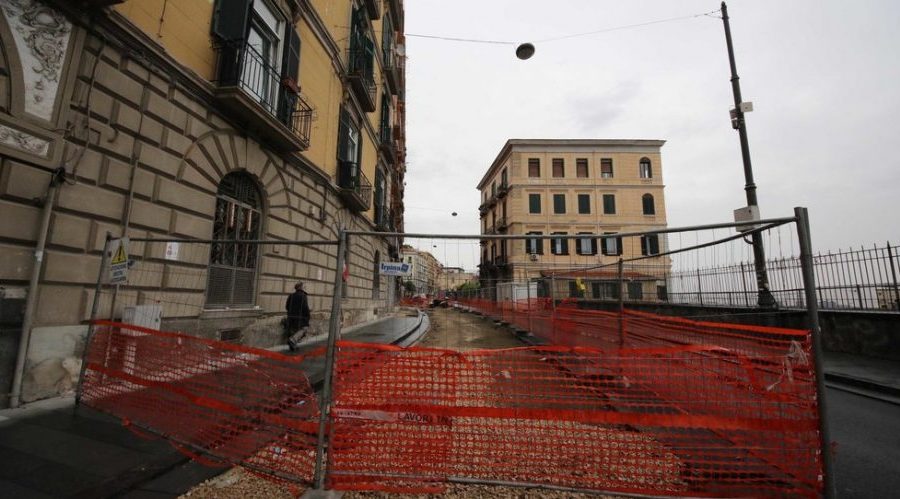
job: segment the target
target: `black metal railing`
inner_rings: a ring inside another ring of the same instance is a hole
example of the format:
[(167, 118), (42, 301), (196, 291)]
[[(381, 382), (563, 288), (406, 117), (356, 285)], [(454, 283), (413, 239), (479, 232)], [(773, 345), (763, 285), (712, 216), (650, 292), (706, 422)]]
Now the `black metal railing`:
[(395, 150), (394, 127), (382, 124), (382, 125), (379, 131), (379, 146), (383, 152), (387, 155), (389, 159), (394, 160), (396, 149)]
[(218, 57), (218, 78), (217, 82), (220, 87), (237, 87), (249, 96), (267, 112), (297, 135), (305, 149), (309, 146), (312, 117), (312, 108), (300, 95), (292, 93), (283, 86), (281, 72), (274, 67), (252, 46), (243, 42), (221, 44), (217, 47)]
[(349, 54), (347, 76), (351, 87), (356, 94), (365, 110), (372, 113), (375, 109), (376, 91), (376, 85), (374, 79), (374, 64), (372, 54), (364, 49), (350, 49)]
[(509, 191), (509, 186), (506, 180), (503, 180), (498, 187), (497, 192), (497, 196), (502, 199), (502, 198), (506, 196)]
[(340, 160), (338, 171), (338, 184), (342, 196), (352, 210), (363, 211), (368, 210), (371, 204), (372, 192), (372, 186), (369, 180), (362, 172), (357, 162)]
[[(819, 308), (825, 310), (871, 310), (900, 311), (900, 247), (888, 243), (884, 246), (818, 254), (813, 256), (813, 264)], [(752, 262), (731, 265), (696, 269), (671, 273), (663, 277), (667, 283), (667, 301), (674, 303), (720, 306), (755, 307), (757, 302), (756, 269)], [(771, 292), (782, 308), (805, 308), (800, 259), (795, 257), (768, 260), (766, 266)]]
[(388, 208), (386, 204), (382, 204), (376, 203), (375, 208), (375, 227), (377, 231), (390, 232), (394, 232), (393, 213)]

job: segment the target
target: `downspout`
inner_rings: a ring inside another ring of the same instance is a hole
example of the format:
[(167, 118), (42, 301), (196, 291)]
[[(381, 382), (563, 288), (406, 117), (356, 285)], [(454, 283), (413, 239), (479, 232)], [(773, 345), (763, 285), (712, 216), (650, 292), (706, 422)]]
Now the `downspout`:
[(34, 321), (34, 314), (37, 302), (39, 280), (43, 264), (44, 250), (49, 230), (50, 221), (59, 186), (65, 181), (65, 170), (59, 167), (52, 174), (43, 206), (41, 224), (38, 235), (38, 239), (34, 254), (34, 263), (28, 289), (23, 322), (19, 341), (18, 350), (10, 398), (10, 407), (15, 408), (21, 404), (21, 395), (24, 370), (30, 341), (32, 325)]

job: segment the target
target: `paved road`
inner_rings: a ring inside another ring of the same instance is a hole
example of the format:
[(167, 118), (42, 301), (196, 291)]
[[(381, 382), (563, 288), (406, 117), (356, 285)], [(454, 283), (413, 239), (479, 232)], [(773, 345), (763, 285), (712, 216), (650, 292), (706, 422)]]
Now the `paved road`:
[(838, 443), (835, 464), (837, 494), (840, 499), (900, 497), (900, 406), (832, 388), (827, 389), (832, 439)]

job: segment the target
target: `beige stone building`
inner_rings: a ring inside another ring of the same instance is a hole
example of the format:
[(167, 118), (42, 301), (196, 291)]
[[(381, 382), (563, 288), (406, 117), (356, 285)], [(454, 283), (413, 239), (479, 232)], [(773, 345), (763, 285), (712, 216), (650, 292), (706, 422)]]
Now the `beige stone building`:
[(455, 290), (464, 284), (477, 281), (477, 276), (473, 273), (464, 271), (465, 269), (458, 267), (441, 267), (441, 273), (438, 278), (439, 288), (446, 290)]
[(410, 246), (404, 246), (401, 251), (401, 256), (404, 261), (412, 266), (411, 274), (407, 280), (412, 281), (415, 287), (417, 294), (434, 295), (439, 288), (441, 265), (435, 257), (430, 252), (416, 249)]
[[(334, 240), (339, 228), (402, 232), (405, 159), (403, 0), (374, 0), (3, 0), (0, 4), (0, 322), (0, 393), (21, 388), (24, 401), (45, 397), (71, 387), (84, 344), (106, 236), (198, 240)], [(302, 278), (311, 296), (315, 328), (320, 329), (330, 310), (336, 259), (335, 246), (294, 247), (233, 243), (169, 245), (133, 242), (127, 250), (134, 264), (128, 281), (99, 303), (99, 317), (122, 318), (131, 306), (160, 306), (163, 327), (265, 347), (282, 342), (278, 325), (287, 292)], [(367, 321), (390, 305), (393, 281), (378, 275), (377, 261), (399, 258), (399, 240), (375, 237), (350, 239), (348, 276), (343, 291), (344, 324)], [(22, 331), (28, 333), (23, 384), (11, 388)]]
[[(580, 296), (597, 299), (615, 296), (616, 260), (658, 254), (667, 247), (664, 236), (622, 238), (613, 236), (617, 233), (666, 228), (666, 214), (660, 150), (664, 140), (574, 139), (512, 139), (507, 141), (477, 186), (481, 194), (480, 215), (482, 234), (561, 236), (550, 239), (482, 240), (480, 273), (482, 286), (489, 289), (501, 282), (520, 282), (556, 276), (556, 296)], [(629, 270), (628, 296), (635, 299), (655, 296), (664, 279), (657, 278), (658, 270), (666, 267), (669, 259), (661, 257), (644, 260), (642, 266), (657, 269), (652, 272)]]

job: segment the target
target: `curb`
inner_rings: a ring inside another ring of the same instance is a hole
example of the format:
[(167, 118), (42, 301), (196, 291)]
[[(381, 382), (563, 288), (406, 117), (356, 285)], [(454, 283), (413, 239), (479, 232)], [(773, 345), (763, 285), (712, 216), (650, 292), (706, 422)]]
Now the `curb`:
[(864, 379), (848, 376), (833, 372), (826, 372), (823, 375), (826, 381), (872, 392), (896, 398), (900, 398), (900, 388), (885, 385)]

